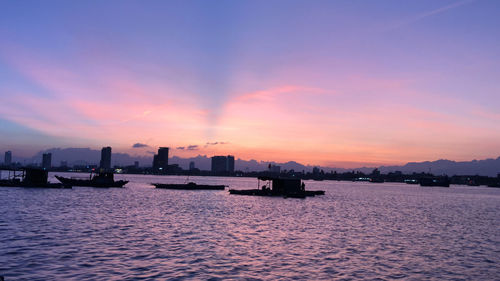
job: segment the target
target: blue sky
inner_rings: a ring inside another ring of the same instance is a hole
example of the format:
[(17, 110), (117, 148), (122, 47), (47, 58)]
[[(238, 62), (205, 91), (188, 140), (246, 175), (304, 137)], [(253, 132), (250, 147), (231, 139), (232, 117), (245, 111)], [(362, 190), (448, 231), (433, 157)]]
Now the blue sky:
[[(43, 148), (82, 145), (96, 148), (111, 144), (116, 151), (142, 154), (147, 152), (130, 148), (135, 142), (146, 143), (152, 147), (198, 145), (203, 148), (206, 142), (226, 142), (225, 146), (174, 152), (181, 156), (197, 154), (232, 153), (238, 156), (263, 160), (297, 160), (314, 164), (345, 164), (349, 162), (387, 164), (443, 158), (462, 160), (499, 156), (500, 88), (497, 81), (500, 76), (500, 5), (498, 1), (478, 0), (474, 1), (0, 1), (0, 94), (3, 100), (0, 111), (1, 133), (11, 136), (0, 143), (0, 149), (31, 153)], [(19, 130), (35, 131), (52, 141), (36, 142), (21, 148), (16, 144), (27, 139)]]

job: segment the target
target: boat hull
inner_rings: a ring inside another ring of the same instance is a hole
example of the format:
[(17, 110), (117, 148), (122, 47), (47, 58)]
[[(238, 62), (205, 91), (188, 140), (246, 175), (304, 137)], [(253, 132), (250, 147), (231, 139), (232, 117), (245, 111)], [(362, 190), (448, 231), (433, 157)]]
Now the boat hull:
[(65, 185), (61, 183), (55, 183), (37, 184), (33, 184), (25, 183), (20, 181), (12, 180), (0, 180), (0, 187), (14, 187), (35, 188), (65, 188), (70, 189), (73, 187), (70, 185)]
[(295, 193), (280, 193), (272, 192), (272, 190), (251, 189), (247, 190), (240, 190), (230, 189), (229, 192), (231, 194), (238, 195), (259, 196), (277, 196), (281, 197), (300, 198), (304, 198), (308, 196), (324, 195), (325, 193), (326, 192), (320, 190), (316, 191), (307, 191)]
[(193, 183), (181, 184), (166, 184), (155, 183), (151, 184), (153, 185), (157, 188), (166, 189), (187, 190), (224, 190), (226, 186), (222, 185), (206, 185)]
[(117, 187), (123, 187), (126, 183), (127, 185), (128, 181), (118, 180), (120, 181), (102, 182), (94, 180), (86, 180), (76, 179), (66, 178), (59, 176), (55, 176), (63, 185), (74, 186), (79, 186), (96, 187), (100, 188)]

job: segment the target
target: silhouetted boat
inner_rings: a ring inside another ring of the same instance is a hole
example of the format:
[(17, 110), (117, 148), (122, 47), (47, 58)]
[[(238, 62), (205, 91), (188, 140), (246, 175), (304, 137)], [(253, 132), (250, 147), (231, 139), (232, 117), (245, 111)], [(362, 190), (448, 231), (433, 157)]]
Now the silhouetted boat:
[[(48, 172), (45, 170), (33, 168), (26, 168), (18, 171), (13, 170), (13, 174), (12, 178), (0, 180), (0, 186), (9, 187), (19, 187), (42, 188), (72, 188), (71, 184), (52, 183), (48, 182)], [(19, 175), (15, 173), (19, 171)]]
[(106, 188), (107, 187), (122, 187), (129, 182), (123, 180), (115, 181), (114, 178), (114, 174), (110, 172), (101, 172), (103, 173), (91, 174), (89, 179), (84, 179), (68, 178), (59, 176), (55, 176), (59, 181), (65, 185), (77, 186), (100, 187)]
[(420, 181), (420, 185), (423, 186), (434, 186), (445, 187), (449, 187), (450, 183), (450, 179), (447, 177), (431, 177), (429, 178), (421, 178)]
[(467, 186), (480, 186), (480, 183), (474, 180), (470, 180), (466, 182)]
[(500, 188), (500, 182), (494, 182), (489, 184), (486, 186), (491, 187)]
[(254, 189), (242, 190), (230, 189), (229, 192), (230, 194), (239, 195), (262, 196), (278, 196), (294, 198), (304, 198), (307, 196), (323, 195), (326, 193), (322, 190), (314, 191), (305, 191), (305, 184), (299, 179), (292, 178), (272, 177), (258, 177), (259, 183), (260, 186), (260, 180), (269, 182), (260, 189)]
[(182, 184), (171, 184), (151, 183), (157, 188), (169, 189), (186, 190), (223, 190), (225, 189), (225, 185), (215, 185), (199, 184), (192, 182), (188, 182), (190, 183)]

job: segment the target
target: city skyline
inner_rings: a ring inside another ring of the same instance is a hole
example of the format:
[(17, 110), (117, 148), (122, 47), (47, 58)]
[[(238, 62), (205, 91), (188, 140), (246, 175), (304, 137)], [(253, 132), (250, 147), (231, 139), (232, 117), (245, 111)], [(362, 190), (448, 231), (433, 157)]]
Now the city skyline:
[(148, 155), (167, 143), (172, 155), (185, 158), (200, 155), (236, 155), (240, 158), (279, 162), (294, 161), (306, 164), (347, 168), (365, 165), (388, 165), (442, 159), (465, 161), (498, 157), (500, 153), (500, 91), (496, 80), (500, 75), (499, 3), (495, 1), (476, 1), (360, 2), (317, 2), (313, 5), (302, 1), (202, 2), (150, 1), (143, 3), (125, 1), (98, 3), (52, 1), (22, 5), (15, 2), (2, 2), (0, 12), (0, 95), (2, 99), (0, 106), (0, 151), (13, 151), (15, 155), (29, 156), (41, 150), (56, 147), (90, 147), (96, 149), (110, 145), (114, 151), (136, 155)]

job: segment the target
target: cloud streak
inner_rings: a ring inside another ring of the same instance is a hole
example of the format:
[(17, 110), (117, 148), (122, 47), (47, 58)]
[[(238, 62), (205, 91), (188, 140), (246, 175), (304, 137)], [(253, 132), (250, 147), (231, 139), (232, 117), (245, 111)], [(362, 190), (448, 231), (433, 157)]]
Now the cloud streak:
[(190, 145), (186, 147), (185, 146), (181, 146), (175, 148), (178, 150), (183, 150), (192, 151), (199, 150), (199, 145)]
[(409, 25), (422, 20), (429, 17), (446, 12), (453, 9), (463, 6), (472, 2), (477, 1), (475, 0), (463, 0), (436, 9), (416, 15), (400, 22), (391, 26), (387, 27), (384, 31), (389, 31), (401, 28), (405, 26)]
[(149, 145), (140, 143), (136, 143), (132, 145), (132, 148), (142, 148), (149, 147)]

